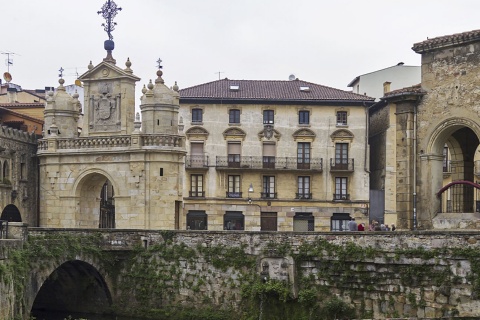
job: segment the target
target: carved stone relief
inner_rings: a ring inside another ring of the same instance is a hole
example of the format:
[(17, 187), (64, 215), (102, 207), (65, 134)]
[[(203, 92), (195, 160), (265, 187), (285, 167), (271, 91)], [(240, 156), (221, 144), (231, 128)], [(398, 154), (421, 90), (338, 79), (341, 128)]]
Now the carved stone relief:
[(121, 111), (121, 94), (113, 94), (113, 83), (109, 82), (103, 82), (98, 84), (98, 94), (90, 96), (89, 107), (90, 107), (89, 120), (89, 126), (92, 131), (119, 131), (121, 128), (121, 117), (120, 119)]

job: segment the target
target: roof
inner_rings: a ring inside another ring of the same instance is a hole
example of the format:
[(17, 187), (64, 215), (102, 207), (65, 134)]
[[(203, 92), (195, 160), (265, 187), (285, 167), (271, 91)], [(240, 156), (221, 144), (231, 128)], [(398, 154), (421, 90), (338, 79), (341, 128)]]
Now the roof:
[(44, 108), (46, 103), (42, 102), (25, 103), (21, 103), (15, 102), (17, 103), (0, 103), (0, 107), (6, 108), (9, 109), (30, 108)]
[(20, 118), (26, 119), (31, 121), (43, 124), (44, 122), (44, 120), (32, 117), (33, 116), (25, 115), (25, 114), (13, 111), (0, 105), (0, 112), (5, 111), (3, 112), (7, 112)]
[(477, 41), (480, 41), (480, 29), (471, 31), (438, 37), (430, 39), (417, 43), (415, 43), (411, 49), (417, 53), (422, 53), (437, 49), (449, 47), (456, 45), (464, 44)]
[(426, 92), (421, 88), (421, 84), (418, 84), (413, 86), (391, 91), (386, 93), (382, 99), (386, 98), (395, 97), (408, 94), (418, 94), (422, 95)]
[(302, 101), (309, 102), (330, 102), (334, 101), (341, 102), (373, 102), (374, 98), (369, 97), (342, 90), (316, 84), (300, 80), (283, 81), (275, 80), (237, 80), (223, 79), (179, 90), (181, 101), (196, 100), (220, 100), (249, 101), (298, 102)]

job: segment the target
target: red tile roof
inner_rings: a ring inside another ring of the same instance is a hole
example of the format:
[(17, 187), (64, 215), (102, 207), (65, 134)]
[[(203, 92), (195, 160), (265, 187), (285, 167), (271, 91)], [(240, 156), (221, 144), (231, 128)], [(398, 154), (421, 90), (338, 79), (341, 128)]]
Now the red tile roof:
[(480, 29), (471, 31), (438, 37), (426, 40), (422, 42), (415, 43), (411, 49), (418, 53), (422, 53), (441, 48), (450, 47), (456, 45), (468, 43), (476, 41), (480, 41)]
[[(297, 101), (320, 102), (334, 101), (343, 102), (373, 102), (374, 98), (369, 97), (342, 90), (332, 88), (300, 80), (285, 81), (271, 80), (237, 80), (223, 79), (179, 90), (181, 100), (216, 100), (259, 101), (273, 101), (282, 102)], [(231, 86), (238, 86), (238, 90), (232, 89)], [(307, 89), (302, 91), (302, 87)]]
[(401, 96), (406, 95), (421, 95), (425, 94), (425, 91), (421, 88), (421, 84), (418, 84), (413, 86), (399, 89), (395, 90), (385, 93), (384, 97), (382, 99)]
[(19, 103), (17, 102), (15, 103), (0, 103), (0, 107), (10, 109), (27, 108), (25, 107), (32, 108), (44, 108), (46, 103), (42, 102), (23, 103)]

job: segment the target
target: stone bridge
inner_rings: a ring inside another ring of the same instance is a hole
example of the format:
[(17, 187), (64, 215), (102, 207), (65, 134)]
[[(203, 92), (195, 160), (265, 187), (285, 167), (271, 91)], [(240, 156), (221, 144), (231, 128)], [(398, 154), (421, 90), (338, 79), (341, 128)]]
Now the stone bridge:
[[(187, 317), (185, 312), (196, 314), (198, 319), (214, 314), (220, 319), (227, 319), (232, 310), (242, 315), (258, 318), (261, 305), (265, 309), (263, 320), (289, 314), (293, 318), (325, 312), (324, 303), (333, 299), (339, 299), (356, 313), (357, 317), (380, 319), (390, 317), (438, 318), (443, 317), (480, 317), (480, 231), (444, 232), (427, 231), (419, 232), (354, 232), (334, 233), (187, 231), (54, 229), (28, 228), (11, 225), (9, 233), (18, 239), (0, 240), (0, 319), (29, 319), (31, 312), (40, 312), (44, 309), (71, 312), (112, 313), (125, 316), (158, 319), (180, 319)], [(265, 300), (265, 304), (260, 304), (260, 297)]]

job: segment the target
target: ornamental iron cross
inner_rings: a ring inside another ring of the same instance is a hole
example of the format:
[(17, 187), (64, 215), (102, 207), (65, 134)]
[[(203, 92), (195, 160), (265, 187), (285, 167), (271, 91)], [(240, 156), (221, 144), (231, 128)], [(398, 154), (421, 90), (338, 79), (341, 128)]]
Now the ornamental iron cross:
[(112, 21), (117, 14), (117, 12), (122, 10), (122, 8), (118, 7), (117, 7), (116, 3), (112, 0), (107, 0), (107, 2), (102, 6), (101, 11), (98, 11), (97, 14), (101, 14), (106, 21), (107, 22), (102, 24), (102, 25), (107, 33), (109, 38), (109, 40), (113, 40), (113, 37), (111, 33), (115, 28), (117, 24), (117, 23)]
[(64, 70), (62, 66), (58, 71), (59, 71), (59, 77), (62, 78), (63, 76), (63, 72)]
[(162, 64), (161, 66), (162, 60), (160, 58), (156, 61), (158, 65), (159, 70), (160, 69), (162, 69)]

